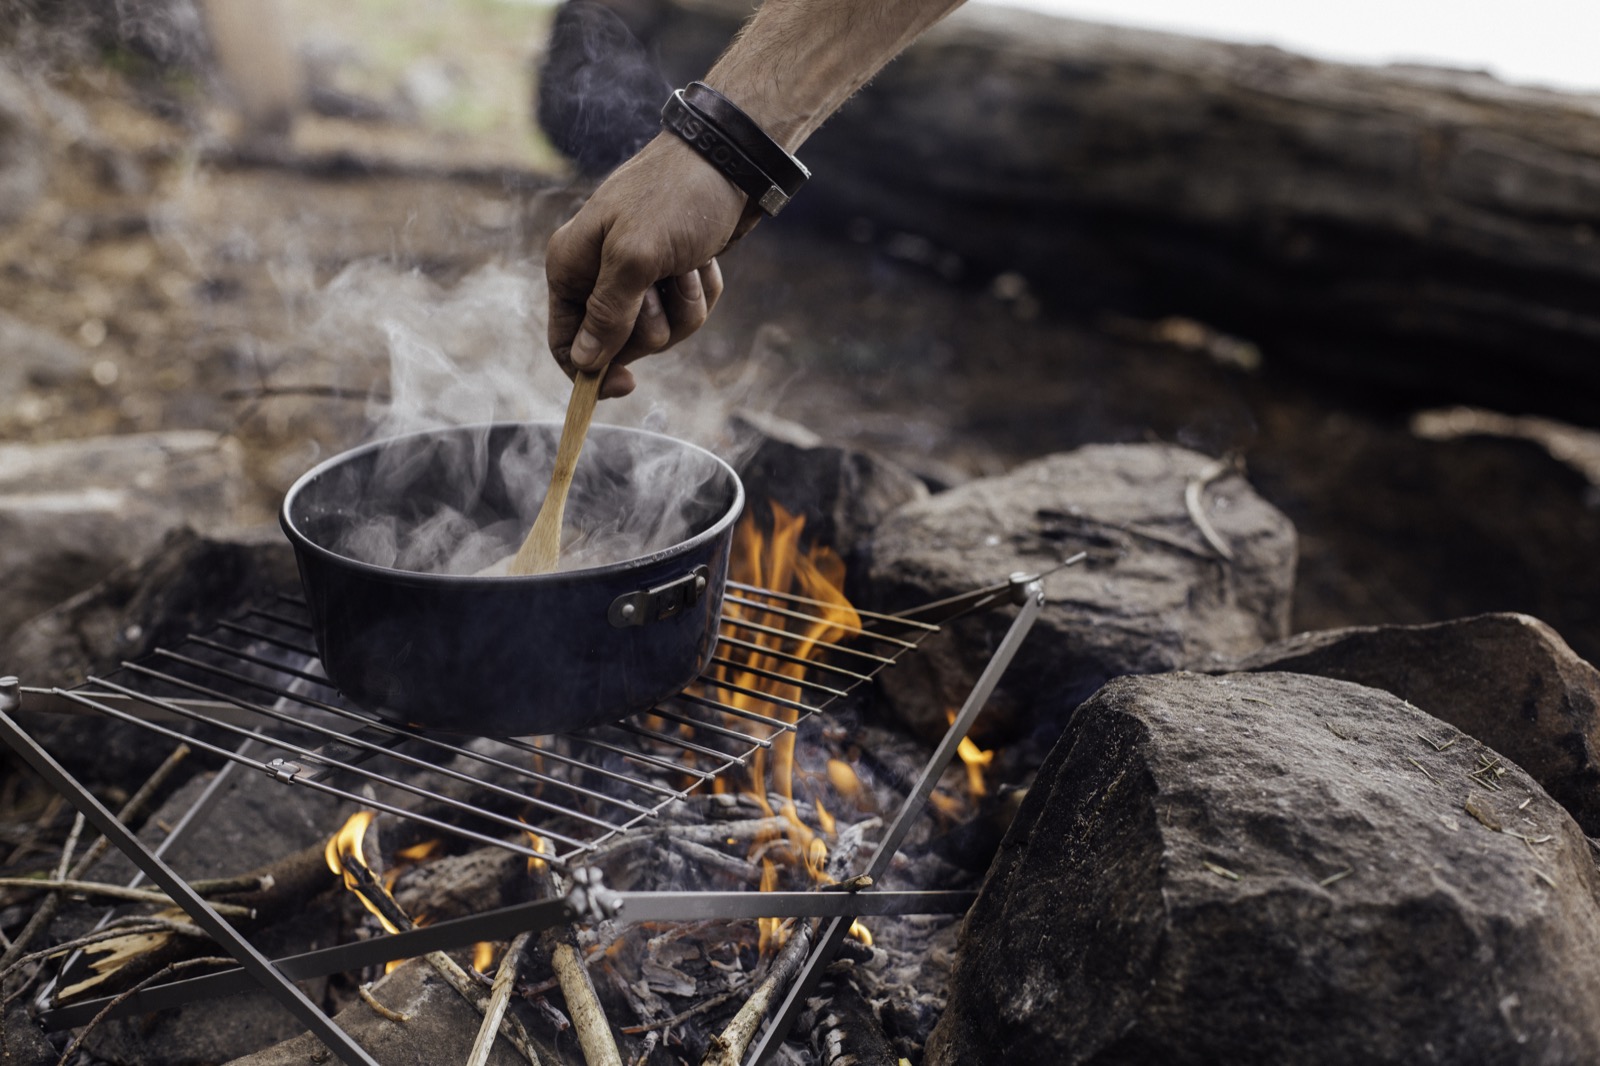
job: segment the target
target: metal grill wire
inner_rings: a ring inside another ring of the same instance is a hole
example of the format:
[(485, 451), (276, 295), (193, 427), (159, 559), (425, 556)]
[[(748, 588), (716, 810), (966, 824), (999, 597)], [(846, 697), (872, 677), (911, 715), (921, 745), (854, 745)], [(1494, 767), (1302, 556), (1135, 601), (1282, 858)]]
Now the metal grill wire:
[[(693, 685), (653, 710), (617, 723), (559, 736), (497, 740), (420, 733), (380, 721), (346, 703), (322, 673), (304, 600), (286, 594), (102, 676), (56, 694), (81, 708), (164, 734), (292, 785), (309, 787), (462, 839), (568, 866), (738, 767), (746, 766), (754, 754), (851, 694), (939, 629), (937, 624), (857, 610), (860, 626), (842, 624), (824, 602), (729, 581), (712, 665)], [(241, 753), (237, 741), (250, 735), (259, 741)]]

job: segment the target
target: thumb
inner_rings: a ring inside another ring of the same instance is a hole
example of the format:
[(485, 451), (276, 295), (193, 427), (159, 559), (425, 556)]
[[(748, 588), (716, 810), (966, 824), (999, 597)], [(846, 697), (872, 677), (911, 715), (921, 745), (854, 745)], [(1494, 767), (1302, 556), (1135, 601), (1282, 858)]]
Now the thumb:
[(604, 367), (626, 343), (633, 330), (645, 293), (653, 279), (640, 282), (634, 275), (640, 273), (615, 257), (608, 256), (603, 259), (599, 275), (586, 303), (584, 317), (571, 347), (570, 360), (577, 369), (591, 371)]

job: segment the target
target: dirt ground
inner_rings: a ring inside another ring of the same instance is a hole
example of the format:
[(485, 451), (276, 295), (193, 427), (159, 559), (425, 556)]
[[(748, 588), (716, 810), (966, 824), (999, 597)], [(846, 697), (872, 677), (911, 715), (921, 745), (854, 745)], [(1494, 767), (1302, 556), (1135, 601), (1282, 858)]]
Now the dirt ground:
[[(268, 520), (288, 483), (321, 455), (433, 415), (555, 416), (565, 388), (544, 352), (540, 248), (582, 194), (527, 122), (527, 62), (549, 11), (504, 0), (483, 0), (394, 22), (392, 39), (365, 36), (375, 20), (398, 19), (392, 2), (352, 5), (293, 5), (340, 89), (389, 108), (364, 120), (304, 113), (287, 143), (263, 145), (234, 137), (225, 103), (200, 89), (153, 91), (106, 64), (53, 70), (47, 82), (46, 187), (22, 218), (0, 232), (0, 309), (83, 348), (90, 370), (67, 384), (0, 397), (0, 440), (34, 441), (165, 428), (207, 428), (236, 434), (248, 455), (254, 518)], [(863, 219), (838, 232), (809, 226), (796, 215), (767, 224), (725, 258), (729, 290), (711, 325), (680, 350), (647, 362), (636, 397), (603, 407), (599, 417), (714, 442), (728, 411), (745, 405), (783, 413), (833, 441), (872, 448), (903, 462), (936, 486), (1005, 469), (1020, 460), (1093, 441), (1161, 439), (1243, 459), (1256, 486), (1298, 523), (1303, 548), (1295, 627), (1437, 620), (1489, 609), (1524, 609), (1549, 621), (1585, 655), (1600, 655), (1600, 580), (1585, 548), (1597, 531), (1593, 484), (1549, 457), (1474, 441), (1423, 441), (1380, 396), (1338, 395), (1279, 371), (1270, 353), (1185, 320), (1067, 319), (1035, 300), (1021, 276), (979, 277), (912, 235), (879, 232)], [(405, 87), (432, 71), (450, 90), (407, 105)]]

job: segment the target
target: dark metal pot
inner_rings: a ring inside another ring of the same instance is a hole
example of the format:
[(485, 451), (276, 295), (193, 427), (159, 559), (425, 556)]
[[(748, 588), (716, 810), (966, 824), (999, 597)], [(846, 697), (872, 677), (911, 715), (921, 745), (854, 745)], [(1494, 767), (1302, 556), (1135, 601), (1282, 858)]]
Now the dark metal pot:
[(743, 488), (731, 467), (705, 450), (655, 433), (596, 425), (589, 435), (566, 507), (568, 529), (586, 530), (592, 553), (626, 560), (532, 577), (476, 576), (479, 569), (513, 552), (532, 522), (547, 485), (559, 424), (495, 424), (425, 432), (364, 446), (326, 461), (300, 478), (287, 494), (279, 519), (295, 550), (325, 671), (347, 699), (378, 716), (416, 728), (486, 736), (550, 734), (610, 721), (644, 710), (685, 687), (707, 666), (714, 650), (734, 523), (743, 507)]

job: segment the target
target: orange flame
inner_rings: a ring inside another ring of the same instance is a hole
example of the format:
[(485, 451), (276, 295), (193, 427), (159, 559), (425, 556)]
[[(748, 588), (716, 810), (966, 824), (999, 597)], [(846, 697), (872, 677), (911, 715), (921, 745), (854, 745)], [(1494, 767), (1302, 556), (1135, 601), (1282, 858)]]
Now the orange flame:
[[(962, 738), (958, 746), (958, 755), (966, 770), (968, 797), (974, 800), (984, 797), (987, 793), (984, 771), (992, 764), (995, 753), (991, 750), (980, 749), (969, 736)], [(947, 719), (952, 726), (956, 722), (957, 713), (953, 710), (947, 710)]]
[(488, 974), (493, 966), (499, 950), (497, 945), (491, 942), (479, 942), (474, 946), (473, 969), (482, 974)]
[[(719, 667), (716, 680), (783, 700), (806, 702), (807, 690), (783, 678), (802, 680), (806, 668), (802, 663), (842, 637), (860, 630), (860, 617), (842, 592), (845, 570), (842, 560), (825, 546), (801, 547), (805, 520), (772, 501), (772, 530), (766, 535), (749, 515), (736, 530), (729, 577), (739, 583), (814, 600), (805, 609), (806, 618), (796, 618), (744, 604), (727, 604), (728, 616), (753, 625), (737, 628), (740, 637), (763, 650), (731, 646), (728, 654), (744, 667)], [(826, 870), (829, 851), (824, 836), (833, 836), (836, 825), (816, 794), (808, 797), (818, 819), (815, 829), (801, 817), (795, 795), (795, 732), (787, 729), (774, 736), (771, 749), (758, 749), (751, 759), (747, 792), (765, 814), (785, 819), (790, 869), (803, 869), (811, 882), (831, 882)], [(792, 725), (800, 712), (730, 688), (717, 690), (714, 695), (733, 706), (778, 716)], [(777, 946), (780, 923), (773, 918), (761, 920), (761, 950)], [(841, 762), (839, 771), (830, 764), (826, 778), (831, 782), (848, 780), (855, 788), (846, 798), (859, 794), (859, 783)], [(776, 890), (780, 881), (778, 868), (763, 858), (762, 890)], [(770, 598), (762, 605), (792, 610), (792, 602)], [(757, 841), (755, 848), (762, 851), (770, 841)], [(771, 795), (778, 796), (778, 810), (774, 812)]]
[(324, 852), (325, 860), (331, 872), (341, 877), (346, 888), (356, 894), (368, 911), (376, 917), (387, 932), (393, 933), (401, 931), (361, 890), (363, 886), (355, 871), (358, 866), (371, 871), (364, 855), (364, 840), (367, 830), (376, 817), (376, 811), (362, 810), (352, 815), (335, 835), (329, 838)]

